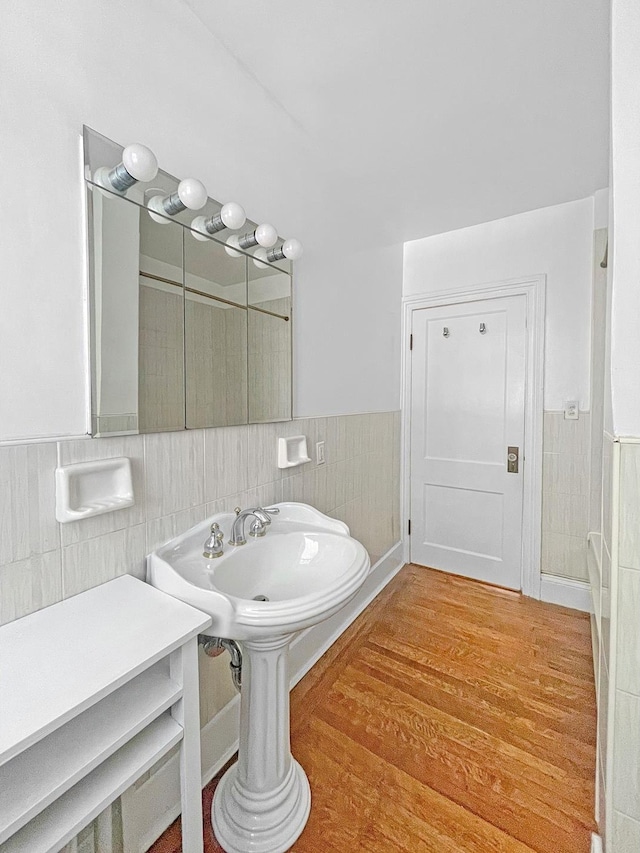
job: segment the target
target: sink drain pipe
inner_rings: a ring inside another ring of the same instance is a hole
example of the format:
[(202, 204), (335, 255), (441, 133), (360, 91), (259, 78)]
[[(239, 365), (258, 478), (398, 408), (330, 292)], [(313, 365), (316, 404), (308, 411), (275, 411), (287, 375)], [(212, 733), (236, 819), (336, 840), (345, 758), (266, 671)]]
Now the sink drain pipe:
[(240, 646), (236, 641), (223, 638), (213, 637), (205, 635), (199, 635), (198, 641), (206, 655), (210, 657), (216, 657), (222, 654), (225, 650), (229, 652), (231, 659), (229, 665), (233, 682), (237, 690), (241, 691), (242, 667), (242, 652)]

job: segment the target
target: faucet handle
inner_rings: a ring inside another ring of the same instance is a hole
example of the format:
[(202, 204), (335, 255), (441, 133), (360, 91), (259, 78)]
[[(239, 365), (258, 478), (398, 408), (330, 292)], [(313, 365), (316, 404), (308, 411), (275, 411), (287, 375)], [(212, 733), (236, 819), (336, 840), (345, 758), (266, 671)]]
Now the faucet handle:
[(278, 514), (281, 510), (277, 507), (268, 507), (266, 508), (258, 507), (259, 512), (263, 513), (264, 517), (263, 521), (267, 524), (271, 524), (272, 519), (268, 516)]
[(224, 535), (220, 529), (219, 524), (215, 522), (211, 525), (210, 534), (204, 545), (203, 556), (208, 559), (212, 559), (223, 555), (223, 541)]

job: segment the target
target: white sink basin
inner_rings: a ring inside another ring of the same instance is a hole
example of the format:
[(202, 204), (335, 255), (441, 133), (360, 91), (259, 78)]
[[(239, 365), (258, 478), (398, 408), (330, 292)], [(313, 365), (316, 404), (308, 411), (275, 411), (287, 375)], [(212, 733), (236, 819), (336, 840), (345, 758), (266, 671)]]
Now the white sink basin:
[[(349, 535), (348, 526), (304, 504), (281, 502), (265, 537), (255, 539), (247, 535), (247, 544), (235, 547), (225, 544), (225, 552), (220, 558), (208, 559), (203, 556), (203, 546), (213, 522), (217, 522), (228, 540), (234, 518), (234, 513), (220, 514), (204, 521), (149, 555), (147, 559), (148, 580), (156, 587), (208, 613), (213, 619), (211, 634), (229, 639), (246, 640), (295, 632), (328, 618), (352, 598), (365, 580), (369, 569), (369, 557), (363, 546)], [(268, 601), (254, 600), (256, 596), (266, 597)], [(251, 516), (246, 522), (247, 532), (251, 521)]]
[[(216, 789), (212, 807), (212, 823), (217, 840), (227, 853), (281, 853), (290, 849), (306, 825), (311, 803), (309, 783), (303, 769), (290, 753), (288, 649), (295, 632), (325, 620), (346, 604), (359, 591), (369, 571), (369, 557), (363, 546), (351, 537), (347, 526), (302, 503), (280, 503), (264, 538), (248, 537), (245, 545), (231, 546), (228, 542), (235, 514), (229, 513), (213, 516), (155, 551), (147, 557), (148, 580), (155, 586), (209, 614), (213, 621), (209, 634), (242, 643), (242, 686), (240, 708), (239, 761), (227, 770)], [(224, 555), (210, 560), (202, 555), (212, 522), (217, 522), (225, 536)], [(254, 517), (245, 519), (247, 532)]]

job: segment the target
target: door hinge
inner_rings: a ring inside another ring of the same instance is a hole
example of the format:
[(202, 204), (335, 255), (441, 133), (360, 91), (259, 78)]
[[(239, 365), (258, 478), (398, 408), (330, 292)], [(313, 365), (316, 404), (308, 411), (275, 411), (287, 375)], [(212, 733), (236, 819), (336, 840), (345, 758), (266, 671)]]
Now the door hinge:
[(408, 523), (408, 535), (411, 535), (411, 521), (409, 518)]
[(413, 348), (413, 334), (410, 334), (410, 344), (409, 349), (412, 350)]

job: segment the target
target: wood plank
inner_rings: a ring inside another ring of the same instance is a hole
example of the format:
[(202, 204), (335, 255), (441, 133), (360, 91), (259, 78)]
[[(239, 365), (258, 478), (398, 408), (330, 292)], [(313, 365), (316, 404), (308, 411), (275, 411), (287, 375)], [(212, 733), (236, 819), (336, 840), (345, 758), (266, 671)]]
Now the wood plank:
[(377, 650), (368, 646), (360, 650), (356, 665), (360, 671), (368, 674), (395, 689), (403, 690), (416, 699), (456, 718), (490, 735), (508, 738), (511, 744), (545, 761), (554, 762), (563, 773), (572, 774), (589, 773), (593, 766), (593, 746), (573, 736), (561, 734), (543, 724), (539, 718), (534, 719), (503, 702), (496, 702), (484, 691), (470, 689), (468, 685), (455, 679), (443, 679), (431, 670), (419, 671), (412, 665), (391, 656), (379, 654)]
[(336, 683), (322, 708), (317, 711), (325, 722), (366, 745), (368, 750), (392, 765), (399, 767), (424, 785), (434, 789), (536, 850), (540, 838), (545, 838), (547, 845), (540, 852), (575, 853), (585, 813), (577, 814), (564, 795), (564, 779), (557, 779), (553, 790), (549, 790), (544, 767), (532, 757), (513, 749), (508, 741), (488, 736), (463, 721), (459, 721), (387, 686), (383, 694), (372, 679), (361, 675), (351, 666)]
[[(298, 756), (308, 773), (313, 793), (313, 806), (307, 827), (293, 849), (301, 853), (328, 849), (337, 851), (360, 850), (370, 853), (401, 851), (412, 853), (531, 853), (531, 848), (514, 841), (507, 835), (430, 788), (426, 788), (401, 770), (387, 763), (316, 717), (309, 722)], [(331, 777), (336, 780), (333, 786), (326, 784)], [(345, 767), (348, 767), (349, 778), (345, 778)], [(354, 786), (349, 790), (345, 785), (345, 781)]]
[[(356, 744), (368, 755), (372, 787), (383, 784), (374, 818), (359, 826), (357, 842), (351, 834), (341, 848), (376, 853), (438, 851), (535, 851), (539, 853), (588, 853), (593, 822), (595, 759), (595, 700), (588, 619), (581, 613), (523, 598), (518, 594), (419, 567), (406, 566), (386, 590), (385, 600), (362, 623), (355, 623), (332, 650), (332, 661), (323, 661), (292, 693), (293, 751), (305, 767), (314, 765), (313, 797), (320, 788), (334, 799), (341, 796), (340, 784), (332, 787), (331, 776), (317, 779), (313, 753), (330, 751), (336, 760), (351, 762)], [(322, 837), (311, 822), (293, 849), (298, 853), (320, 849)], [(323, 828), (326, 833), (328, 813), (324, 812)]]
[(441, 676), (460, 680), (474, 688), (481, 688), (508, 703), (528, 709), (532, 712), (540, 714), (547, 724), (568, 734), (580, 732), (579, 736), (594, 744), (595, 696), (592, 685), (587, 689), (579, 684), (568, 685), (551, 673), (535, 674), (524, 664), (508, 665), (499, 660), (492, 660), (487, 656), (467, 654), (454, 644), (441, 644), (424, 631), (425, 647), (419, 647), (380, 633), (375, 640), (375, 647), (411, 661), (416, 665), (438, 672)]

